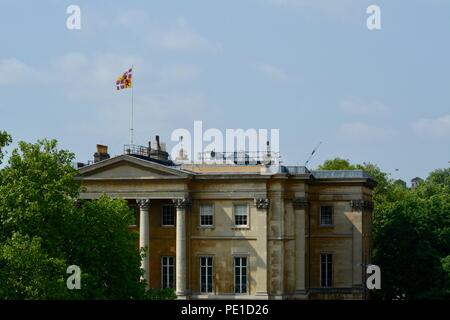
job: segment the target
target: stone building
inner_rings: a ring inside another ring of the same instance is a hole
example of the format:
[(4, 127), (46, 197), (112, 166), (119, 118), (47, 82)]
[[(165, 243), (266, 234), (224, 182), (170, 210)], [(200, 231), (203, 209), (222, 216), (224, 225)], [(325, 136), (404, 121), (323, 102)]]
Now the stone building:
[(420, 183), (424, 182), (422, 181), (424, 180), (419, 177), (414, 177), (416, 178), (411, 179), (411, 188), (413, 189), (418, 187)]
[(95, 199), (103, 194), (127, 200), (136, 211), (136, 224), (129, 227), (140, 231), (140, 247), (146, 248), (148, 256), (141, 262), (150, 288), (174, 287), (178, 297), (191, 299), (210, 298), (243, 299), (364, 299), (367, 293), (365, 289), (366, 267), (370, 262), (372, 191), (375, 183), (364, 171), (309, 171), (306, 167), (273, 165), (273, 163), (174, 164), (157, 142), (155, 149), (131, 146), (126, 147), (123, 155), (110, 158), (105, 146), (98, 146), (96, 156), (97, 162), (81, 167), (78, 175), (85, 190), (79, 196), (83, 199)]

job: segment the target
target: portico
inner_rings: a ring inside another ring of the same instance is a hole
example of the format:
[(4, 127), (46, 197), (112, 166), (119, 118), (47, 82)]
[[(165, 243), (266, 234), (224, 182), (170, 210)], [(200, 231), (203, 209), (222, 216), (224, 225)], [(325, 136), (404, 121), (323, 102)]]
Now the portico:
[[(181, 298), (186, 297), (186, 234), (186, 212), (190, 206), (190, 200), (187, 198), (178, 198), (172, 200), (176, 209), (176, 272), (176, 295)], [(137, 199), (136, 201), (139, 207), (140, 211), (139, 236), (140, 234), (139, 248), (144, 255), (142, 258), (141, 267), (144, 271), (144, 278), (150, 287), (149, 247), (150, 233), (149, 212), (149, 208), (151, 204), (151, 199)]]

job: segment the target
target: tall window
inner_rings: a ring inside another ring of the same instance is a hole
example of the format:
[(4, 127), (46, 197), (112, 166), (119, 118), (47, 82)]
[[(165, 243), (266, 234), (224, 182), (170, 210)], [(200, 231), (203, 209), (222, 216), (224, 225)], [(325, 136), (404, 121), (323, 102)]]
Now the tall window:
[(247, 258), (245, 257), (234, 257), (234, 292), (237, 293), (241, 294), (243, 293), (247, 293)]
[(321, 254), (320, 259), (321, 257), (321, 287), (331, 287), (333, 278), (332, 273), (333, 275), (333, 270), (332, 265), (333, 267), (332, 258), (333, 258), (332, 254)]
[(162, 226), (175, 226), (175, 207), (172, 205), (163, 205), (162, 208)]
[(174, 288), (174, 268), (175, 270), (174, 264), (174, 260), (175, 260), (173, 256), (164, 256), (162, 257), (161, 266), (162, 271), (161, 274), (161, 278), (162, 288)]
[(211, 257), (200, 257), (200, 291), (203, 293), (211, 293), (213, 290), (213, 286), (212, 282), (213, 276), (213, 258)]
[(248, 206), (245, 204), (241, 204), (237, 205), (234, 205), (234, 216), (235, 226), (240, 227), (248, 226)]
[(321, 206), (320, 209), (320, 225), (323, 226), (332, 226), (333, 224), (333, 207), (331, 206)]
[(214, 222), (213, 213), (213, 205), (209, 204), (207, 205), (201, 205), (200, 208), (200, 226), (203, 227), (212, 227)]

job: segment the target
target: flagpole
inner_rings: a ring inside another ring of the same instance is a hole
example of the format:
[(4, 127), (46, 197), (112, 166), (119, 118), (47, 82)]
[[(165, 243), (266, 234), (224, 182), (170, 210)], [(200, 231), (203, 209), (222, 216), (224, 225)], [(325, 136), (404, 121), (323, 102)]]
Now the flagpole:
[[(133, 145), (134, 141), (133, 137), (134, 133), (133, 125), (134, 111), (134, 94), (133, 90), (134, 84), (133, 86), (134, 78), (135, 77), (132, 77), (131, 82), (131, 110), (130, 129), (130, 144)], [(132, 64), (132, 73), (134, 68), (134, 67)]]

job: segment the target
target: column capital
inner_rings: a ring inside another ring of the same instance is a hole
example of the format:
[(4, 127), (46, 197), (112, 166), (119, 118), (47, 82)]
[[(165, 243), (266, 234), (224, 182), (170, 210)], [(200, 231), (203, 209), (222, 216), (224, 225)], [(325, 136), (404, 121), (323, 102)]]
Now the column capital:
[(306, 209), (309, 205), (307, 199), (304, 197), (293, 198), (293, 205), (294, 209)]
[(373, 203), (372, 201), (362, 200), (351, 200), (350, 203), (351, 207), (355, 210), (372, 210), (373, 208)]
[(189, 198), (176, 198), (178, 199), (173, 199), (174, 206), (178, 209), (185, 209), (191, 206), (191, 202)]
[(270, 204), (270, 199), (266, 198), (255, 198), (255, 204), (258, 210), (264, 210), (268, 209), (268, 208)]
[(137, 199), (136, 202), (141, 209), (148, 209), (150, 206), (150, 199)]

